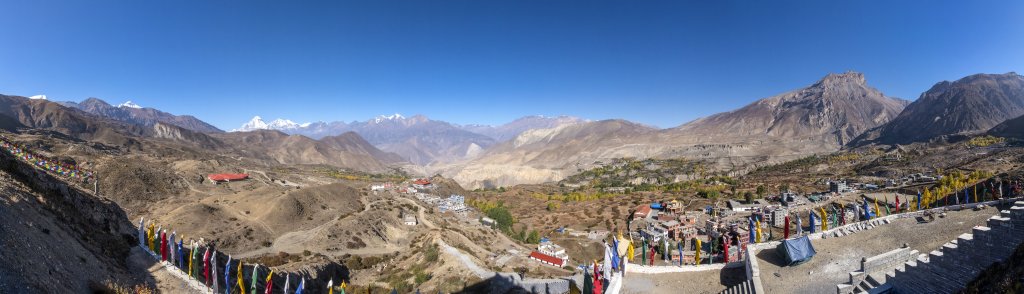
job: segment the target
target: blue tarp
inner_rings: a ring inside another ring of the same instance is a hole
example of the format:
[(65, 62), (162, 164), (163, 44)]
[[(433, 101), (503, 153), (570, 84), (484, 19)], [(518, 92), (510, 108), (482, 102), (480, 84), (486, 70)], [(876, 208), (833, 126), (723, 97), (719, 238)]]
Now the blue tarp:
[(662, 209), (662, 207), (660, 203), (652, 203), (650, 206), (650, 208), (655, 209), (660, 209), (658, 210)]
[(793, 266), (810, 260), (816, 253), (816, 252), (807, 236), (785, 240), (783, 240), (776, 249), (779, 255), (783, 258), (783, 262), (788, 266)]

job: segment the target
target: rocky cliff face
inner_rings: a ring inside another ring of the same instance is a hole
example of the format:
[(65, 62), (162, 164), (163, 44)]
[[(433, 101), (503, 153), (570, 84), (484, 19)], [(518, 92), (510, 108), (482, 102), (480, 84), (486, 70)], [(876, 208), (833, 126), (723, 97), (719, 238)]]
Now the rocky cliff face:
[(866, 133), (852, 144), (861, 145), (873, 143), (890, 144), (905, 144), (915, 142), (923, 142), (951, 135), (965, 135), (981, 133), (1007, 120), (1024, 115), (1024, 77), (1013, 72), (1005, 74), (980, 74), (969, 76), (953, 82), (944, 81), (936, 84), (912, 103), (897, 117), (885, 125)]

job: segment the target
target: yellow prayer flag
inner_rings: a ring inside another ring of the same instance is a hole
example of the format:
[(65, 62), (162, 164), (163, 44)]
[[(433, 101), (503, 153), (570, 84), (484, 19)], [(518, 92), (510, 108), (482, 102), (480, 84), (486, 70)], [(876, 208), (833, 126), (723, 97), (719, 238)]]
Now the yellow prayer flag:
[(702, 244), (700, 243), (702, 243), (700, 239), (696, 239), (696, 246), (695, 261), (696, 265), (700, 265), (701, 260), (700, 256)]
[(828, 224), (827, 226), (828, 221), (826, 220), (828, 220), (826, 212), (823, 207), (820, 208), (821, 214), (821, 226), (822, 232), (827, 231), (828, 229)]
[(874, 198), (875, 213), (876, 217), (880, 216), (880, 210), (877, 202), (877, 198)]
[(240, 261), (238, 265), (237, 275), (239, 288), (241, 289), (241, 294), (245, 294), (245, 288), (243, 279), (243, 271), (242, 262)]
[(758, 243), (760, 243), (762, 239), (762, 234), (761, 225), (759, 220), (757, 220), (756, 223), (756, 229), (755, 227), (756, 233), (756, 238), (755, 242)]
[(974, 185), (974, 189), (973, 187), (974, 193), (973, 192), (974, 199), (974, 203), (978, 203), (978, 196), (977, 189), (977, 185)]

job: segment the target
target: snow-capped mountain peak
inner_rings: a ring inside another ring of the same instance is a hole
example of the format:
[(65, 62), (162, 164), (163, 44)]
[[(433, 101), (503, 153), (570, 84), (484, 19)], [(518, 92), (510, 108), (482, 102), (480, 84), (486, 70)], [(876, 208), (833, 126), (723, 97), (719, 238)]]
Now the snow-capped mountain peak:
[(388, 115), (381, 115), (377, 116), (374, 120), (374, 123), (380, 123), (384, 121), (388, 121), (399, 120), (406, 118), (405, 117), (398, 113), (394, 113), (396, 114)]
[(258, 130), (264, 129), (268, 129), (268, 124), (264, 122), (260, 116), (254, 116), (251, 120), (241, 126), (240, 128), (232, 130), (232, 132), (240, 132)]
[(121, 104), (117, 105), (118, 108), (132, 108), (139, 109), (143, 108), (141, 106), (136, 104), (129, 100)]
[(29, 97), (29, 99), (36, 100), (47, 100), (47, 97), (48, 96), (40, 94), (42, 95), (36, 95)]
[(240, 132), (258, 130), (286, 130), (309, 127), (312, 123), (304, 123), (300, 124), (288, 119), (277, 119), (273, 120), (268, 123), (263, 120), (261, 116), (254, 116), (250, 121), (242, 125), (240, 128), (232, 130), (234, 132)]
[(301, 126), (301, 125), (293, 121), (286, 119), (275, 119), (268, 124), (269, 129), (274, 129), (278, 130), (283, 129), (288, 129), (297, 128)]

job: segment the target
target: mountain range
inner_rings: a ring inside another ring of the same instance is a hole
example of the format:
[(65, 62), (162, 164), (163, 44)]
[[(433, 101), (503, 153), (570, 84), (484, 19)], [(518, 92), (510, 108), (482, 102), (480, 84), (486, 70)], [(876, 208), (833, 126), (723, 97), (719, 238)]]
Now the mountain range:
[[(251, 160), (282, 164), (320, 164), (373, 172), (386, 171), (392, 166), (404, 162), (400, 156), (379, 150), (354, 133), (326, 137), (316, 140), (300, 135), (290, 135), (277, 131), (264, 130), (251, 132), (206, 132), (196, 131), (167, 122), (143, 120), (135, 116), (120, 116), (123, 112), (110, 110), (107, 104), (97, 99), (90, 99), (75, 107), (42, 99), (32, 99), (18, 96), (0, 95), (0, 127), (10, 131), (29, 129), (57, 133), (77, 139), (91, 141), (128, 150), (159, 150), (171, 146), (190, 152), (206, 152), (233, 157), (243, 157)], [(154, 109), (143, 113), (163, 113)], [(78, 107), (92, 110), (83, 110)]]
[(462, 126), (417, 115), (408, 118), (398, 114), (392, 115), (382, 115), (366, 121), (355, 121), (347, 123), (342, 121), (305, 123), (301, 124), (285, 119), (276, 119), (267, 124), (259, 115), (233, 131), (248, 131), (262, 129), (278, 130), (290, 134), (303, 135), (315, 139), (350, 132), (355, 132), (380, 149), (401, 155), (405, 160), (418, 165), (428, 165), (441, 162), (450, 162), (474, 157), (482, 151), (500, 141), (508, 139), (526, 130), (551, 127), (583, 120), (567, 116), (553, 117), (532, 116), (521, 118), (507, 124), (495, 127), (479, 125)]
[(857, 139), (854, 145), (863, 145), (872, 143), (889, 144), (906, 144), (914, 142), (924, 142), (952, 135), (968, 135), (982, 133), (1007, 120), (1024, 115), (1024, 76), (1011, 72), (1004, 74), (979, 74), (968, 76), (953, 82), (943, 81), (936, 84), (924, 93), (888, 124), (867, 132)]
[(759, 100), (739, 109), (698, 119), (674, 128), (659, 130), (626, 121), (614, 120), (576, 123), (557, 128), (524, 132), (512, 140), (495, 146), (477, 158), (439, 168), (440, 173), (454, 178), (467, 187), (491, 187), (559, 180), (582, 169), (586, 169), (615, 158), (627, 157), (646, 158), (684, 158), (705, 161), (719, 170), (737, 170), (756, 164), (763, 164), (819, 153), (834, 152), (862, 132), (884, 124), (899, 114), (908, 101), (886, 96), (868, 85), (861, 73), (829, 74), (810, 86)]
[(499, 126), (454, 124), (422, 116), (382, 115), (366, 121), (297, 123), (283, 118), (265, 122), (259, 115), (238, 129), (226, 133), (190, 115), (175, 115), (127, 102), (114, 106), (94, 97), (81, 102), (51, 102), (44, 96), (25, 97), (0, 95), (0, 128), (11, 130), (23, 128), (46, 129), (76, 138), (131, 148), (141, 148), (150, 142), (169, 142), (197, 149), (286, 164), (323, 164), (376, 172), (399, 164), (423, 174), (439, 173), (469, 188), (505, 186), (556, 181), (614, 158), (684, 158), (703, 162), (715, 170), (741, 172), (763, 165), (870, 144), (892, 145), (925, 142), (986, 133), (1019, 138), (1024, 119), (1024, 77), (1015, 73), (971, 75), (955, 81), (940, 81), (912, 102), (889, 96), (870, 86), (862, 73), (850, 72), (828, 75), (807, 86), (756, 101), (735, 110), (707, 116), (670, 128), (660, 129), (624, 120), (591, 121), (569, 116), (527, 116)]
[(152, 108), (142, 107), (130, 101), (114, 106), (98, 98), (89, 98), (81, 102), (58, 102), (62, 105), (78, 109), (86, 112), (95, 115), (118, 121), (150, 127), (159, 122), (179, 126), (194, 131), (214, 133), (223, 132), (223, 131), (209, 124), (190, 115), (175, 115)]

